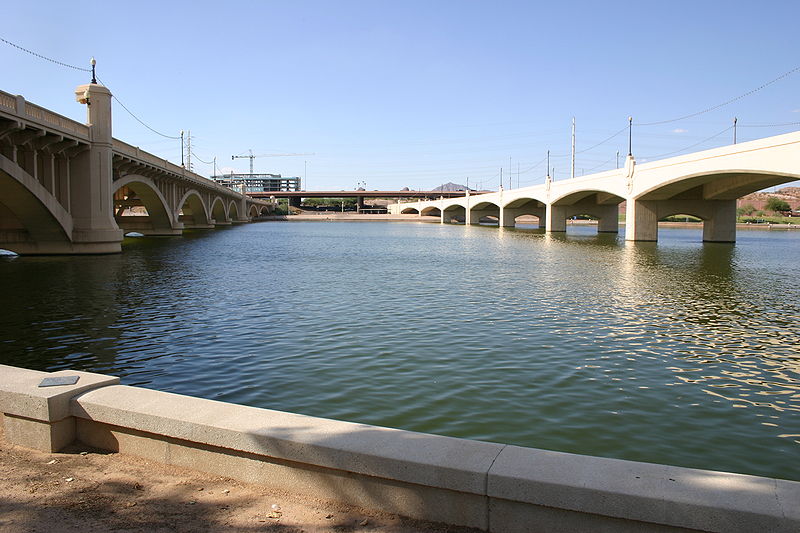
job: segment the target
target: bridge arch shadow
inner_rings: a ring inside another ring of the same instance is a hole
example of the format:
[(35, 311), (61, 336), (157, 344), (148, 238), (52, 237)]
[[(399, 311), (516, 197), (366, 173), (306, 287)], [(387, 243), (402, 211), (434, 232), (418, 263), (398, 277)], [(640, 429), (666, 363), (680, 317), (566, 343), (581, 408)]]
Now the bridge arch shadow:
[(68, 247), (71, 242), (73, 225), (71, 215), (44, 186), (14, 162), (0, 153), (0, 248), (17, 253), (37, 253), (40, 249)]

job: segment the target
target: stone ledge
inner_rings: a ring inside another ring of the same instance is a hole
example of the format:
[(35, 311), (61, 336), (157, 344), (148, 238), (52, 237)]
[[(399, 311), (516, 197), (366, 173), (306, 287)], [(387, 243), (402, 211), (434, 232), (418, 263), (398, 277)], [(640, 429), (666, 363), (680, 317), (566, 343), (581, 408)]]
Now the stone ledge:
[[(50, 373), (17, 368), (0, 364), (0, 374), (2, 378), (0, 385), (0, 410), (6, 414), (46, 422), (55, 422), (70, 416), (70, 398), (91, 389), (119, 383), (119, 378), (93, 373), (66, 370)], [(44, 377), (67, 376), (76, 375), (80, 377), (76, 384), (39, 388), (39, 384)]]
[[(800, 482), (587, 456), (430, 435), (243, 406), (116, 384), (119, 380), (95, 374), (64, 371), (52, 374), (0, 366), (0, 404), (6, 422), (25, 446), (57, 449), (72, 437), (100, 447), (306, 493), (333, 496), (345, 502), (388, 509), (399, 514), (498, 531), (557, 531), (660, 532), (693, 531), (746, 532), (800, 532)], [(81, 380), (74, 386), (40, 389), (36, 386), (44, 375), (80, 374)]]
[[(527, 504), (702, 531), (749, 532), (756, 531), (787, 532), (800, 530), (800, 483), (745, 475), (580, 455), (512, 446), (506, 446), (489, 471), (487, 493), (490, 498)], [(499, 525), (497, 517), (492, 516), (492, 524)]]
[(504, 445), (352, 423), (237, 405), (134, 387), (115, 385), (92, 391), (82, 395), (73, 402), (72, 414), (77, 417), (198, 443), (333, 469), (473, 494), (485, 494), (486, 473)]

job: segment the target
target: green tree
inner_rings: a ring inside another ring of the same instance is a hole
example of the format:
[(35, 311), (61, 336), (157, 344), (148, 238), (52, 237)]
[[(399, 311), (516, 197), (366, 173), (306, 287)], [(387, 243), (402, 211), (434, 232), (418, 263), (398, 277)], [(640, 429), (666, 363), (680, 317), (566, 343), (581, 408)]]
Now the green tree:
[(791, 211), (790, 205), (786, 202), (775, 197), (769, 197), (765, 206), (766, 211), (780, 212), (784, 212)]
[(747, 204), (737, 209), (737, 214), (741, 216), (744, 215), (751, 215), (756, 211), (755, 207), (751, 204)]

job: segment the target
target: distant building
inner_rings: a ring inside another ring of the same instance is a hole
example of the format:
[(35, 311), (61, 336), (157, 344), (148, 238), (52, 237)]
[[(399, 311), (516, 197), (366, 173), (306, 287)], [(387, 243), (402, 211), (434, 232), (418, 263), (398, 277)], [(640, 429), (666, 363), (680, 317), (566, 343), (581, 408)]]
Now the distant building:
[(301, 177), (283, 177), (279, 174), (252, 174), (246, 173), (240, 174), (232, 173), (218, 176), (212, 176), (212, 180), (226, 187), (239, 191), (244, 183), (245, 188), (245, 192), (268, 192), (291, 191), (301, 191)]

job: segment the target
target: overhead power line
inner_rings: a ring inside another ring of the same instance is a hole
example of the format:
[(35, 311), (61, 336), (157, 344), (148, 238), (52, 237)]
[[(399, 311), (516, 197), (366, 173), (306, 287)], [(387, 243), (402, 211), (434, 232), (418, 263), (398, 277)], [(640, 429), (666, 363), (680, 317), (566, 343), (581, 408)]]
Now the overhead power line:
[(29, 54), (43, 60), (48, 61), (63, 67), (69, 68), (80, 71), (87, 72), (91, 72), (91, 69), (87, 68), (84, 68), (72, 65), (50, 58), (40, 54), (0, 37), (0, 41), (11, 46)]
[(759, 124), (743, 124), (739, 123), (737, 127), (776, 127), (795, 126), (800, 125), (800, 122), (787, 122), (783, 123)]
[(209, 165), (213, 164), (213, 160), (211, 161), (205, 161), (198, 156), (192, 151), (190, 153), (199, 161), (204, 164)]
[[(154, 133), (168, 139), (179, 140), (182, 138), (179, 136), (173, 136), (167, 135), (156, 130), (147, 124), (137, 116), (126, 106), (124, 104), (116, 95), (112, 94), (112, 98), (117, 101), (124, 110), (132, 117), (138, 122), (146, 128)], [(98, 77), (98, 79), (104, 86), (107, 84), (103, 83)]]
[(700, 111), (679, 117), (665, 120), (643, 123), (634, 123), (638, 126), (648, 126), (664, 124), (683, 120), (704, 114), (728, 105), (741, 99), (751, 95), (777, 82), (800, 70), (800, 66), (792, 69), (769, 81), (751, 90), (731, 99)]
[[(64, 67), (83, 72), (92, 72), (92, 69), (80, 67), (56, 60), (33, 51), (0, 37), (0, 41), (6, 44), (31, 55), (38, 58), (55, 64)], [(151, 127), (139, 118), (114, 95), (111, 96), (121, 105), (123, 109), (142, 125), (151, 131), (163, 137), (176, 140), (181, 138), (178, 136), (172, 136), (166, 135), (158, 131)], [(104, 84), (102, 80), (97, 80)]]
[(666, 157), (680, 153), (698, 146), (719, 136), (733, 129), (735, 127), (732, 125), (709, 137), (691, 145), (682, 149), (674, 151), (669, 153), (661, 154), (653, 156), (648, 156), (642, 159), (656, 159)]

